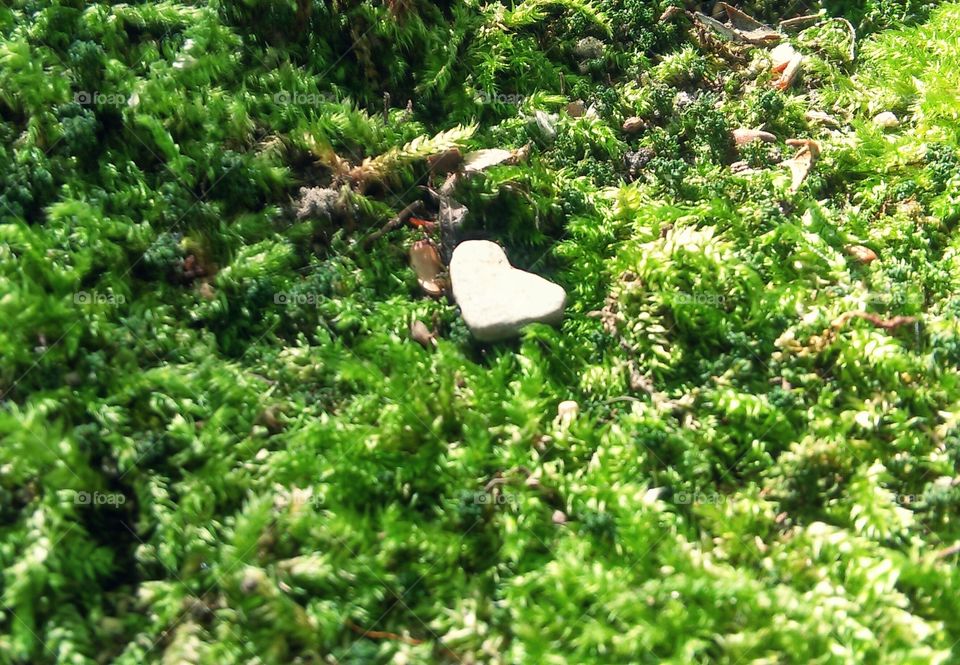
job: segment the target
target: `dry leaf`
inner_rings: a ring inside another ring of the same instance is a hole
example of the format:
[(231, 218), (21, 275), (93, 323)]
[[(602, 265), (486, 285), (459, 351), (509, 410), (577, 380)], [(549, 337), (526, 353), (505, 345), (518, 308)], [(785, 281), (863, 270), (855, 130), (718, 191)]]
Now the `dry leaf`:
[(789, 145), (801, 148), (792, 159), (782, 162), (791, 169), (792, 177), (791, 192), (796, 192), (802, 184), (819, 155), (820, 151), (819, 144), (815, 141), (807, 139), (790, 139), (785, 142)]
[[(780, 90), (785, 90), (791, 86), (800, 70), (802, 63), (804, 57), (800, 54), (795, 52), (787, 63), (783, 67), (781, 75), (774, 82), (775, 87)], [(774, 68), (776, 72), (776, 64)]]
[(782, 37), (778, 32), (741, 11), (724, 2), (719, 2), (716, 7), (726, 11), (729, 22), (745, 41), (754, 44), (766, 44), (778, 42)]
[(436, 336), (427, 327), (423, 322), (417, 319), (412, 322), (410, 326), (410, 337), (426, 349), (430, 350), (437, 345)]
[(773, 134), (765, 131), (743, 128), (733, 129), (732, 134), (734, 142), (738, 147), (752, 142), (758, 140), (765, 142), (775, 142), (776, 138)]
[(514, 153), (508, 150), (497, 148), (491, 148), (474, 151), (467, 154), (463, 162), (464, 170), (466, 173), (478, 172), (490, 167), (509, 161), (514, 157)]
[(443, 293), (443, 286), (440, 277), (443, 269), (443, 265), (438, 251), (432, 242), (428, 240), (420, 240), (413, 244), (410, 250), (410, 264), (417, 275), (419, 284), (427, 294), (437, 297)]
[(772, 63), (772, 67), (775, 72), (782, 72), (798, 52), (788, 43), (782, 43), (771, 50), (769, 54)]
[(805, 113), (805, 117), (808, 121), (821, 123), (828, 126), (837, 127), (839, 126), (839, 121), (826, 113), (815, 110), (810, 110)]
[[(782, 37), (779, 33), (765, 25), (756, 21), (742, 12), (730, 7), (727, 14), (733, 25), (729, 26), (715, 19), (700, 12), (693, 12), (694, 19), (730, 41), (754, 45), (767, 45), (778, 42)], [(744, 29), (737, 27), (742, 25)]]

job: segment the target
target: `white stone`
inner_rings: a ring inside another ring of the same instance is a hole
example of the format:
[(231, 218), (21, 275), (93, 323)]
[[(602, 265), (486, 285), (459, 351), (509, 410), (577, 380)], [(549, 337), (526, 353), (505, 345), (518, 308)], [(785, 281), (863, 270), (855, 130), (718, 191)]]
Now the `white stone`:
[(877, 114), (873, 119), (873, 122), (878, 126), (885, 129), (895, 128), (895, 127), (899, 126), (900, 122), (898, 118), (894, 113), (888, 111)]
[(454, 250), (449, 267), (453, 295), (460, 308), (464, 320), (475, 337), (481, 341), (496, 341), (516, 336), (525, 325), (537, 322), (557, 324), (561, 321), (566, 300), (566, 292), (562, 287), (534, 274), (514, 268), (510, 264), (503, 249), (491, 241), (471, 240), (460, 243)]

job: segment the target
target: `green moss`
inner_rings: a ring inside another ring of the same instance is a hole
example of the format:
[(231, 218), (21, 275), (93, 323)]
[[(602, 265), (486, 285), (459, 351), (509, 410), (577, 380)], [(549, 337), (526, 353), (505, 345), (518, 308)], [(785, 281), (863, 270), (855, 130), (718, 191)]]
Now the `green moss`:
[[(0, 16), (0, 663), (275, 663), (950, 662), (957, 657), (957, 445), (960, 173), (957, 103), (960, 5), (899, 2), (824, 3), (831, 17), (849, 19), (858, 30), (857, 58), (850, 62), (846, 23), (832, 19), (790, 38), (806, 57), (801, 77), (781, 92), (760, 48), (739, 63), (689, 30), (686, 17), (659, 21), (669, 3), (563, 0), (501, 3), (351, 2), (12, 3)], [(526, 158), (464, 179), (453, 194), (469, 211), (461, 233), (501, 241), (514, 264), (558, 281), (570, 294), (562, 326), (530, 326), (517, 341), (476, 344), (451, 301), (424, 298), (408, 265), (408, 246), (431, 232), (407, 223), (368, 243), (368, 235), (417, 198), (433, 221), (444, 174), (431, 172), (428, 157), (494, 147), (528, 151)], [(816, 139), (821, 153), (801, 187), (791, 189), (788, 139)], [(735, 128), (764, 128), (777, 140), (736, 147)], [(433, 350), (409, 339), (413, 320), (436, 333)], [(783, 8), (768, 2), (743, 7), (775, 23)], [(871, 121), (880, 110), (898, 113), (901, 126), (884, 130)], [(557, 416), (566, 399), (580, 406), (572, 421)], [(301, 187), (316, 188), (312, 205), (298, 205)]]

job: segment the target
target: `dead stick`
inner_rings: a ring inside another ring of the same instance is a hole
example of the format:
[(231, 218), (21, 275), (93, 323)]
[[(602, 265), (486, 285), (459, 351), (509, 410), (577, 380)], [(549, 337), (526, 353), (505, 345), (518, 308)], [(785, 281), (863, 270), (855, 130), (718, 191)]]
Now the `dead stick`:
[(417, 200), (403, 208), (397, 215), (389, 220), (384, 226), (370, 234), (360, 242), (362, 246), (367, 247), (382, 236), (391, 231), (405, 222), (415, 213), (421, 212), (423, 208), (423, 201)]
[(348, 619), (347, 625), (350, 629), (364, 637), (369, 637), (373, 639), (387, 639), (404, 642), (411, 645), (418, 645), (423, 643), (423, 641), (415, 638), (403, 636), (395, 633), (384, 631), (370, 630), (364, 629)]

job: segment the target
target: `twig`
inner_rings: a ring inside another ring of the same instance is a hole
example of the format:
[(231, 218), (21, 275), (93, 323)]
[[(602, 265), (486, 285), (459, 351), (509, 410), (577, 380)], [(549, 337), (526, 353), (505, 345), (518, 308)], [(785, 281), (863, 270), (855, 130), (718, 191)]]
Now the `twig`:
[(423, 209), (423, 203), (420, 199), (404, 207), (397, 215), (389, 220), (384, 226), (365, 237), (359, 244), (364, 247), (367, 247), (382, 236), (401, 225), (416, 213), (421, 213)]
[(853, 311), (842, 314), (832, 322), (832, 327), (838, 329), (854, 318), (860, 318), (867, 321), (877, 327), (887, 330), (891, 330), (901, 326), (913, 324), (917, 322), (916, 317), (902, 315), (887, 319), (875, 314), (862, 311)]
[(800, 16), (784, 20), (779, 23), (779, 27), (784, 30), (798, 29), (803, 26), (817, 22), (823, 18), (825, 12), (821, 11), (820, 13)]
[(423, 644), (423, 640), (405, 636), (390, 632), (364, 629), (356, 624), (352, 621), (348, 619), (347, 625), (350, 629), (364, 637), (368, 637), (374, 639), (386, 639), (400, 641), (412, 645), (418, 645)]

